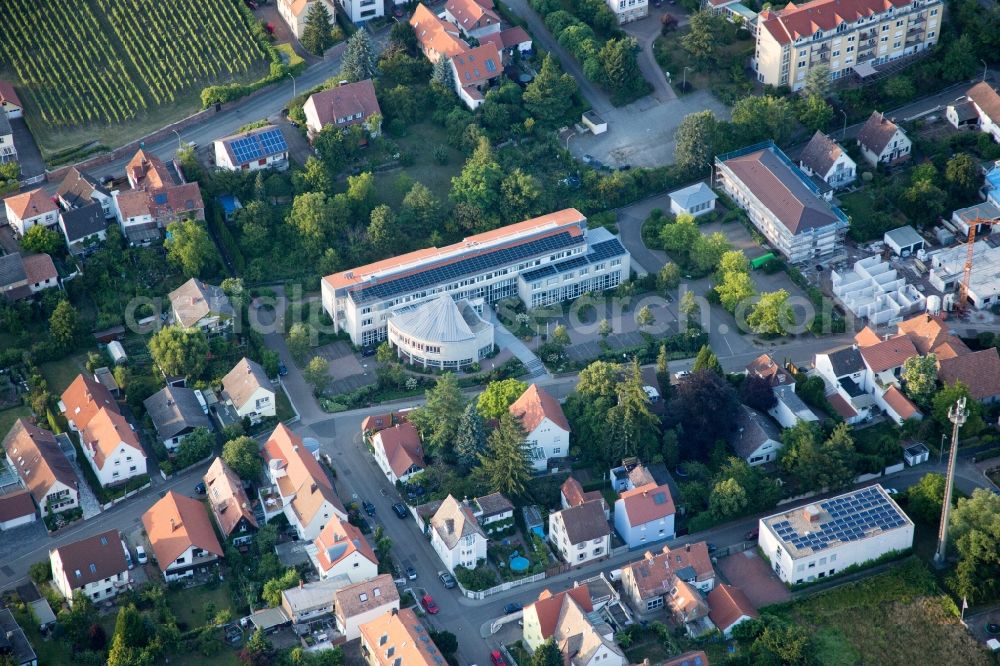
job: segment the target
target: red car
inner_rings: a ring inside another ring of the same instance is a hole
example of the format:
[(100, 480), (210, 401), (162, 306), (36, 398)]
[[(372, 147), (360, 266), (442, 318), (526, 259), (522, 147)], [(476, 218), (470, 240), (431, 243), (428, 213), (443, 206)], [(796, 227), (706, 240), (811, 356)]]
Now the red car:
[(439, 612), (439, 608), (436, 604), (431, 595), (424, 595), (422, 598), (422, 602), (425, 609), (427, 613), (432, 614), (436, 614)]
[(490, 655), (492, 666), (506, 666), (506, 663), (501, 654), (499, 650), (493, 650)]

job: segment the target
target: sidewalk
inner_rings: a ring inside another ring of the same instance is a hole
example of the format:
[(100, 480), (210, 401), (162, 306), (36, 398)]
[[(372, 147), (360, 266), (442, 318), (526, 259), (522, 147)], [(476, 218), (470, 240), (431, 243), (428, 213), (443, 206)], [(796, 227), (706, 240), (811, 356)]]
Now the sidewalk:
[(526, 379), (531, 380), (542, 377), (552, 378), (552, 376), (546, 369), (535, 353), (530, 350), (523, 342), (511, 333), (499, 320), (491, 307), (484, 308), (488, 320), (495, 326), (495, 343), (501, 349), (508, 349), (523, 363), (528, 373)]

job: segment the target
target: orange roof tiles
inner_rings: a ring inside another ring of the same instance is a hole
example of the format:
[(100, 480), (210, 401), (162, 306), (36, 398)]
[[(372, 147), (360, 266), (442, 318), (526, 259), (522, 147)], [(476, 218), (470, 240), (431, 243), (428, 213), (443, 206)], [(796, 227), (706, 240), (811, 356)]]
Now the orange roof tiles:
[(845, 419), (850, 419), (857, 416), (857, 411), (838, 393), (834, 393), (826, 396), (831, 405), (838, 415)]
[(425, 464), (420, 437), (415, 426), (411, 423), (407, 422), (379, 431), (373, 438), (373, 443), (378, 442), (384, 453), (389, 465), (396, 477), (404, 476), (413, 467), (423, 468)]
[(890, 7), (900, 8), (911, 4), (911, 0), (816, 0), (799, 5), (789, 2), (784, 8), (762, 12), (759, 17), (760, 24), (770, 33), (779, 44), (787, 44), (798, 39), (809, 37), (821, 30), (826, 31), (835, 29), (843, 23), (853, 23), (862, 18), (886, 11)]
[(862, 347), (860, 351), (863, 358), (872, 371), (878, 373), (902, 366), (907, 359), (918, 355), (917, 350), (909, 337), (902, 336), (890, 338), (871, 346)]
[(885, 401), (901, 419), (905, 420), (918, 414), (919, 410), (899, 389), (894, 386), (890, 386), (882, 396)]
[(105, 408), (101, 408), (81, 431), (81, 441), (91, 452), (94, 461), (99, 469), (103, 469), (105, 461), (112, 456), (121, 444), (129, 445), (143, 454), (143, 450), (136, 434), (124, 417), (118, 412)]
[(371, 415), (364, 418), (361, 424), (361, 431), (364, 433), (374, 433), (393, 426), (407, 422), (407, 412), (400, 411), (381, 414)]
[(59, 209), (43, 189), (36, 189), (31, 191), (8, 197), (4, 200), (11, 213), (19, 220), (33, 218), (50, 212), (54, 212)]
[(561, 487), (561, 493), (570, 507), (575, 507), (590, 501), (603, 501), (603, 497), (600, 491), (596, 491), (584, 492), (582, 486), (579, 481), (572, 477), (568, 477)]
[(758, 616), (757, 610), (740, 589), (724, 583), (719, 583), (708, 595), (708, 602), (711, 609), (708, 616), (720, 630), (725, 631), (730, 628), (743, 616), (754, 618)]
[(409, 21), (415, 32), (422, 49), (426, 56), (433, 62), (442, 56), (450, 58), (469, 49), (469, 45), (460, 38), (458, 28), (452, 24), (439, 18), (428, 9), (423, 3), (418, 3)]
[(657, 486), (651, 483), (621, 493), (619, 497), (623, 504), (630, 525), (635, 526), (640, 525), (675, 514), (675, 507), (668, 485)]
[(371, 546), (358, 527), (334, 517), (322, 530), (314, 542), (317, 549), (317, 559), (324, 572), (328, 571), (352, 554), (356, 552), (377, 565), (378, 559)]
[(146, 188), (159, 188), (172, 185), (173, 181), (163, 161), (159, 158), (152, 154), (140, 149), (126, 165), (126, 174), (135, 189)]
[(979, 82), (970, 88), (967, 94), (968, 98), (976, 104), (976, 105), (987, 118), (994, 123), (1000, 123), (1000, 97), (994, 88), (984, 82)]
[(453, 56), (451, 61), (457, 74), (458, 81), (463, 87), (477, 85), (502, 75), (502, 65), (499, 53), (496, 46), (491, 43), (487, 43)]
[(746, 366), (747, 373), (767, 380), (771, 387), (794, 384), (794, 379), (790, 373), (773, 359), (769, 354), (763, 354)]
[(586, 613), (594, 611), (587, 586), (581, 585), (559, 593), (553, 594), (547, 589), (543, 590), (539, 595), (538, 599), (523, 610), (526, 618), (529, 610), (533, 609), (537, 616), (541, 633), (543, 639), (548, 639), (554, 634), (566, 596), (573, 599)]
[[(338, 289), (361, 284), (369, 276), (392, 272), (394, 278), (403, 275), (405, 271), (421, 272), (435, 266), (444, 265), (452, 261), (469, 257), (472, 253), (462, 253), (478, 246), (510, 239), (515, 243), (522, 241), (513, 237), (532, 232), (547, 230), (561, 230), (565, 227), (569, 227), (572, 234), (575, 230), (574, 226), (587, 220), (577, 209), (569, 208), (468, 237), (459, 242), (442, 248), (432, 247), (419, 250), (330, 275), (323, 278), (333, 288)], [(489, 249), (500, 247), (499, 243)], [(418, 9), (424, 5), (418, 5)]]
[(689, 566), (695, 574), (694, 581), (701, 581), (714, 578), (714, 571), (706, 542), (700, 541), (672, 549), (664, 545), (662, 553), (655, 555), (648, 551), (644, 555), (643, 559), (628, 564), (624, 568), (629, 570), (640, 598), (644, 599), (665, 593), (669, 588), (671, 582), (679, 571)]
[(8, 460), (18, 473), (26, 487), (41, 507), (44, 505), (45, 498), (57, 481), (75, 491), (78, 490), (78, 481), (72, 465), (60, 448), (52, 433), (37, 427), (21, 417), (14, 424), (3, 440), (3, 444)]
[(862, 330), (855, 335), (854, 339), (856, 344), (860, 347), (865, 347), (875, 345), (881, 342), (882, 338), (873, 330), (869, 326), (865, 326)]
[(11, 82), (4, 80), (0, 80), (0, 105), (7, 104), (11, 104), (15, 106), (23, 108), (23, 105), (17, 95), (14, 87)]
[(301, 438), (283, 424), (279, 424), (266, 443), (263, 450), (265, 462), (278, 461), (285, 467), (286, 476), (280, 478), (283, 494), (296, 494), (291, 503), (293, 509), (303, 524), (309, 524), (326, 500), (340, 517), (346, 518), (344, 507), (334, 491), (333, 486), (323, 468), (304, 444)]
[(500, 18), (493, 10), (482, 5), (475, 0), (447, 0), (446, 9), (456, 21), (458, 25), (468, 31), (494, 24), (500, 24)]
[(526, 433), (530, 433), (541, 424), (546, 417), (563, 430), (570, 432), (570, 426), (559, 402), (550, 394), (536, 384), (532, 384), (509, 408), (510, 413), (519, 418), (522, 426)]
[(229, 537), (243, 518), (249, 527), (257, 528), (258, 524), (241, 481), (234, 471), (226, 464), (221, 457), (217, 457), (207, 471), (203, 478), (212, 512), (223, 536)]
[(120, 411), (113, 397), (107, 388), (88, 375), (80, 373), (61, 396), (61, 401), (65, 409), (64, 413), (67, 419), (72, 421), (77, 430), (82, 430), (97, 413), (100, 409), (105, 408), (116, 412)]
[(57, 278), (58, 274), (51, 256), (47, 254), (36, 254), (23, 257), (23, 265), (27, 279), (30, 284), (35, 284), (40, 283)]
[(161, 570), (165, 571), (182, 554), (190, 547), (195, 547), (216, 555), (222, 557), (223, 553), (205, 508), (200, 501), (181, 495), (174, 491), (169, 491), (166, 495), (152, 506), (142, 517), (147, 536)]
[(434, 642), (430, 640), (426, 630), (412, 609), (404, 608), (397, 611), (388, 611), (374, 620), (360, 625), (359, 629), (363, 643), (371, 650), (367, 663), (373, 666), (438, 666), (445, 662)]
[(987, 400), (1000, 395), (1000, 357), (996, 348), (989, 348), (951, 358), (939, 359), (938, 364), (938, 379), (945, 384), (951, 384), (955, 382), (961, 382), (967, 386), (972, 397), (978, 400)]
[(897, 334), (908, 336), (920, 354), (925, 355), (939, 345), (945, 342), (950, 336), (948, 326), (938, 317), (928, 314), (921, 314), (901, 322), (897, 325)]

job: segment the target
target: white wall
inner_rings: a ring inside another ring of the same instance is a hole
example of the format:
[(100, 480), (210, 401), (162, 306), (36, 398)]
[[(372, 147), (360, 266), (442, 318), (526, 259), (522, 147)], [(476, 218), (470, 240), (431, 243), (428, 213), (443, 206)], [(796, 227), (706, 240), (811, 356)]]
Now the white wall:
[(264, 417), (274, 417), (276, 414), (276, 400), (274, 391), (263, 387), (259, 387), (246, 402), (242, 407), (236, 408), (237, 413), (240, 417), (249, 416), (253, 421), (255, 416)]
[[(347, 576), (353, 584), (369, 580), (378, 575), (377, 564), (365, 557), (359, 551), (355, 551), (340, 561), (327, 571), (319, 570), (320, 578), (324, 580), (342, 575)], [(323, 548), (320, 544), (316, 548)]]
[(545, 471), (550, 458), (567, 456), (569, 449), (569, 433), (546, 417), (533, 431), (526, 436), (526, 445), (533, 468), (537, 471)]
[(394, 609), (398, 610), (400, 606), (398, 598), (391, 603), (380, 606), (354, 616), (348, 618), (344, 618), (338, 613), (336, 614), (337, 630), (345, 636), (347, 641), (351, 641), (360, 637), (360, 625), (365, 624), (377, 618)]
[(119, 443), (113, 454), (105, 458), (103, 468), (99, 468), (94, 461), (90, 447), (86, 445), (82, 446), (86, 457), (102, 486), (108, 486), (123, 483), (131, 478), (146, 474), (147, 469), (145, 455), (140, 451), (125, 443)]
[(577, 566), (609, 556), (610, 548), (610, 533), (597, 539), (589, 540), (580, 544), (570, 543), (563, 522), (561, 512), (556, 512), (549, 515), (549, 540), (556, 548), (562, 557), (569, 565)]
[(431, 526), (431, 544), (450, 573), (454, 573), (455, 567), (461, 565), (467, 568), (472, 569), (476, 567), (478, 561), (487, 557), (487, 541), (479, 535), (473, 535), (471, 544), (467, 544), (464, 538), (459, 540), (454, 549), (449, 549), (435, 529)]

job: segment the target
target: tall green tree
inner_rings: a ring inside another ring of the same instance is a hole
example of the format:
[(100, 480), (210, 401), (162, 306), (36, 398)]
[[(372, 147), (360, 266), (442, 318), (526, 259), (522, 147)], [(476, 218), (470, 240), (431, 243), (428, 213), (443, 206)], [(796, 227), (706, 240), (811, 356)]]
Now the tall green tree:
[(198, 277), (203, 272), (214, 268), (218, 263), (218, 253), (203, 223), (193, 219), (185, 219), (171, 224), (167, 228), (167, 237), (164, 243), (169, 261), (180, 269), (186, 277)]
[(500, 185), (504, 178), (504, 173), (493, 152), (487, 138), (481, 137), (476, 148), (465, 164), (460, 174), (452, 178), (451, 199), (457, 204), (464, 204), (481, 212), (484, 217), (496, 218), (499, 207), (501, 194)]
[(914, 520), (932, 526), (939, 523), (942, 508), (945, 489), (945, 477), (939, 473), (928, 473), (906, 491), (906, 513)]
[(660, 421), (650, 410), (649, 398), (645, 391), (640, 368), (637, 361), (633, 360), (631, 364), (626, 367), (623, 379), (616, 386), (616, 403), (608, 412), (607, 417), (610, 437), (606, 444), (615, 460), (635, 456), (648, 457), (657, 447)]
[(311, 53), (321, 56), (334, 43), (331, 25), (333, 20), (324, 2), (313, 2), (308, 10), (301, 40), (302, 45)]
[(573, 97), (577, 90), (576, 80), (570, 75), (562, 71), (556, 58), (547, 53), (538, 74), (525, 89), (523, 99), (525, 109), (535, 120), (545, 126), (556, 126), (566, 120), (568, 112), (572, 109)]
[(478, 413), (485, 419), (499, 419), (503, 414), (508, 412), (510, 407), (528, 388), (527, 383), (510, 377), (509, 379), (490, 382), (478, 397), (476, 405)]
[(325, 357), (317, 355), (310, 360), (303, 372), (304, 379), (311, 385), (316, 393), (321, 393), (329, 386), (331, 379), (329, 372), (329, 363)]
[(714, 484), (709, 497), (709, 510), (718, 520), (723, 520), (740, 515), (745, 509), (749, 501), (746, 490), (734, 479), (728, 478)]
[(377, 55), (366, 30), (357, 30), (349, 39), (342, 60), (342, 73), (350, 81), (360, 81), (374, 78), (377, 73)]
[(1000, 591), (1000, 497), (983, 488), (976, 488), (970, 498), (960, 498), (951, 516), (951, 529), (950, 536), (958, 553), (958, 563), (954, 574), (949, 580), (949, 585), (972, 604), (996, 598)]
[(675, 133), (675, 162), (680, 169), (690, 174), (700, 174), (708, 171), (719, 146), (719, 122), (712, 111), (706, 110), (689, 114), (682, 120)]
[(723, 308), (730, 312), (735, 312), (736, 308), (755, 296), (755, 291), (752, 280), (748, 273), (728, 273), (714, 288), (719, 296)]
[(799, 421), (793, 428), (785, 430), (782, 436), (783, 445), (779, 458), (779, 464), (783, 470), (798, 479), (802, 490), (826, 490), (833, 491), (846, 487), (852, 482), (856, 472), (856, 455), (848, 424), (842, 423), (837, 426), (826, 441), (820, 443), (820, 434), (814, 424)]
[(967, 197), (975, 193), (981, 182), (980, 171), (976, 161), (970, 154), (962, 152), (951, 157), (946, 164), (945, 171), (945, 179), (954, 195), (958, 197)]
[(149, 345), (150, 354), (156, 364), (165, 374), (174, 376), (199, 377), (204, 370), (209, 347), (204, 333), (199, 329), (185, 329), (179, 326), (169, 326), (161, 329), (150, 338)]
[(28, 229), (24, 234), (20, 241), (22, 248), (30, 252), (54, 254), (63, 248), (64, 244), (63, 237), (56, 231), (45, 226), (36, 224)]
[(644, 305), (636, 312), (636, 321), (637, 325), (641, 330), (655, 324), (655, 318), (650, 307), (648, 305)]
[(68, 351), (75, 345), (80, 328), (78, 313), (68, 300), (64, 298), (58, 302), (49, 319), (49, 331), (51, 339), (61, 350)]
[(797, 101), (795, 105), (796, 115), (800, 123), (808, 129), (814, 131), (824, 131), (832, 121), (834, 114), (834, 109), (823, 97), (813, 94), (808, 94)]
[(295, 230), (302, 247), (311, 258), (319, 255), (325, 247), (333, 229), (333, 216), (331, 207), (324, 192), (308, 192), (295, 196), (286, 220)]
[(828, 96), (832, 85), (830, 67), (824, 64), (819, 64), (809, 68), (806, 75), (804, 85), (804, 90), (807, 96), (815, 96), (824, 99)]
[(241, 436), (226, 442), (223, 446), (222, 457), (223, 461), (243, 480), (256, 481), (260, 477), (262, 461), (259, 444), (253, 438), (246, 436)]
[(718, 373), (708, 370), (698, 370), (675, 387), (668, 412), (673, 422), (680, 427), (679, 438), (683, 459), (703, 461), (708, 459), (710, 453), (717, 441), (727, 439), (738, 413), (739, 403), (735, 390), (729, 382)]
[(440, 57), (434, 64), (432, 72), (432, 82), (448, 92), (452, 91), (454, 87), (454, 73), (451, 66), (449, 57)]
[(517, 497), (524, 494), (531, 476), (531, 466), (524, 440), (525, 434), (518, 419), (508, 412), (500, 417), (497, 428), (489, 435), (487, 452), (480, 455), (480, 469), (491, 491), (503, 493), (509, 497)]
[(155, 649), (150, 650), (150, 643), (154, 632), (133, 604), (129, 604), (120, 608), (117, 617), (107, 662), (108, 666), (144, 666), (157, 658), (159, 652)]
[(380, 257), (394, 254), (404, 236), (403, 231), (398, 224), (396, 215), (388, 205), (382, 204), (375, 207), (371, 213), (367, 233), (370, 241)]
[(663, 225), (660, 232), (660, 239), (664, 249), (668, 251), (686, 255), (701, 235), (694, 217), (686, 213), (682, 213), (677, 216), (675, 223)]
[(794, 325), (794, 317), (792, 309), (788, 302), (790, 295), (786, 290), (780, 289), (773, 292), (766, 292), (761, 294), (759, 299), (747, 316), (747, 324), (752, 332), (761, 335), (780, 335), (789, 333)]
[(680, 38), (680, 46), (702, 65), (709, 65), (715, 59), (715, 50), (721, 39), (721, 34), (725, 29), (725, 25), (720, 17), (711, 12), (705, 11), (698, 11), (691, 15), (689, 25), (689, 31)]
[(716, 355), (708, 345), (703, 345), (697, 354), (692, 367), (692, 372), (699, 372), (705, 370), (713, 372), (721, 376), (724, 372)]
[(936, 391), (937, 375), (937, 360), (935, 354), (931, 353), (924, 356), (917, 355), (909, 358), (904, 362), (901, 376), (906, 395), (918, 405), (925, 407), (929, 405)]
[(532, 654), (530, 664), (525, 666), (563, 666), (564, 659), (558, 647), (551, 638), (540, 645)]
[(477, 410), (476, 403), (471, 402), (465, 407), (458, 425), (455, 440), (455, 451), (458, 465), (466, 472), (478, 465), (480, 455), (486, 452), (488, 433), (484, 419)]
[(747, 143), (754, 143), (767, 139), (771, 139), (780, 144), (787, 140), (794, 124), (791, 104), (787, 99), (768, 95), (759, 96), (752, 95), (742, 98), (734, 104), (732, 112), (732, 121), (742, 142)]
[(425, 405), (410, 413), (408, 418), (420, 432), (425, 450), (432, 456), (446, 455), (450, 457), (453, 453), (452, 448), (460, 419), (466, 405), (466, 401), (460, 390), (456, 376), (451, 373), (446, 373), (438, 378), (435, 386), (425, 392)]
[(608, 40), (598, 56), (603, 68), (605, 80), (614, 97), (626, 99), (641, 91), (643, 87), (648, 85), (641, 73), (637, 59), (639, 48), (638, 42), (632, 36)]
[(536, 178), (517, 167), (502, 179), (500, 186), (501, 190), (500, 204), (501, 220), (507, 223), (512, 223), (530, 218), (541, 212), (539, 207), (542, 196), (542, 191)]

